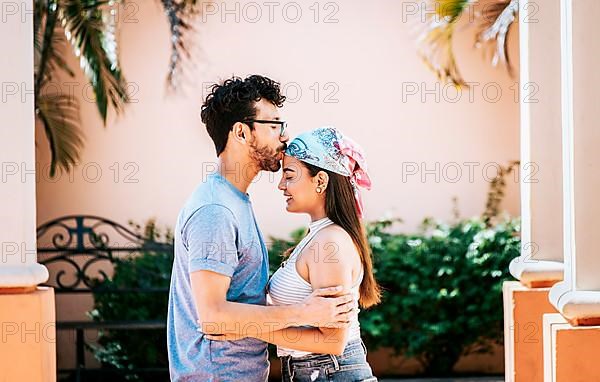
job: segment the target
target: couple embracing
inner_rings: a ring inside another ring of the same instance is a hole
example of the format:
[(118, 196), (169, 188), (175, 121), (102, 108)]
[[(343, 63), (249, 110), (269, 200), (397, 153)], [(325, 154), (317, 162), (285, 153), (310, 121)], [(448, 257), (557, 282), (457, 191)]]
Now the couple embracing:
[[(282, 381), (377, 381), (366, 359), (366, 348), (361, 338), (358, 316), (359, 308), (367, 308), (380, 302), (380, 289), (373, 275), (372, 262), (362, 220), (362, 204), (359, 187), (370, 188), (364, 155), (360, 147), (334, 127), (322, 127), (300, 134), (291, 141), (278, 111), (285, 101), (277, 82), (257, 74), (243, 79), (234, 77), (212, 87), (201, 109), (201, 117), (215, 146), (218, 159), (217, 171), (205, 177), (186, 202), (179, 214), (175, 229), (175, 252), (169, 298), (167, 335), (171, 381), (267, 381), (269, 370), (267, 343), (275, 344), (282, 362)], [(269, 278), (268, 254), (262, 233), (258, 226), (247, 189), (255, 177), (262, 171), (278, 172), (283, 169), (278, 188), (286, 199), (286, 211), (309, 215), (308, 233), (289, 253), (279, 269)]]

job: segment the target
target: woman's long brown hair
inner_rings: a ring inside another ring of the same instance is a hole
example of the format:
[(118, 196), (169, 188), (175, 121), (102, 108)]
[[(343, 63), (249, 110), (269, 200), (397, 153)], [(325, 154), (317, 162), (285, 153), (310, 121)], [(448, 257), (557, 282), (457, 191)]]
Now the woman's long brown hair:
[(349, 177), (328, 171), (307, 163), (302, 162), (312, 177), (316, 176), (321, 171), (325, 171), (329, 177), (329, 181), (326, 191), (326, 200), (325, 211), (328, 218), (341, 227), (350, 235), (359, 253), (364, 271), (364, 275), (359, 289), (360, 293), (359, 303), (362, 308), (367, 308), (381, 302), (381, 290), (377, 282), (374, 277), (371, 252), (367, 240), (366, 232), (363, 224), (359, 216), (354, 194), (354, 190)]

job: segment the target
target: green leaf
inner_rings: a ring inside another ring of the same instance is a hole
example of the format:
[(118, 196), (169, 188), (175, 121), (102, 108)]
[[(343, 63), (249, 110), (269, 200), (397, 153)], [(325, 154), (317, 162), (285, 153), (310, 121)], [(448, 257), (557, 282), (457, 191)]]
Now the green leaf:
[(80, 149), (83, 145), (83, 136), (78, 126), (79, 120), (79, 110), (78, 105), (74, 99), (66, 95), (60, 94), (49, 94), (40, 96), (37, 100), (37, 107), (36, 111), (43, 125), (50, 146), (51, 160), (50, 176), (54, 177), (58, 167), (67, 172), (71, 168), (76, 165), (79, 160), (79, 155)]
[(424, 3), (425, 9), (431, 9), (435, 12), (425, 12), (426, 21), (418, 41), (419, 45), (419, 54), (425, 63), (436, 75), (440, 81), (448, 82), (458, 87), (467, 87), (466, 81), (462, 77), (458, 68), (454, 54), (452, 44), (455, 28), (460, 15), (465, 11), (472, 0), (429, 0)]
[(114, 32), (107, 28), (103, 16), (109, 2), (105, 0), (60, 0), (60, 6), (59, 19), (72, 46), (75, 54), (79, 59), (85, 74), (93, 87), (96, 99), (96, 105), (105, 125), (109, 101), (117, 113), (121, 112), (125, 103), (129, 101), (126, 91), (126, 82), (122, 74), (116, 54), (116, 41), (114, 37)]

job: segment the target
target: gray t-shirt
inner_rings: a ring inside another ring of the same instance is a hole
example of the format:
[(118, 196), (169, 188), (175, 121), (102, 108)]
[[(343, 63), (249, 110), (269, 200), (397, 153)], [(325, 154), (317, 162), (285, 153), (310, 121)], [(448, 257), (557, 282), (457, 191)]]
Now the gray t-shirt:
[(172, 381), (266, 381), (268, 377), (269, 363), (266, 343), (253, 337), (234, 341), (211, 341), (198, 331), (198, 316), (192, 295), (190, 273), (199, 270), (208, 270), (231, 277), (231, 283), (226, 297), (228, 301), (266, 306), (266, 285), (268, 281), (268, 253), (262, 235), (257, 225), (248, 194), (241, 192), (219, 174), (215, 173), (208, 176), (205, 182), (200, 184), (180, 211), (175, 230), (175, 254), (170, 287), (167, 330), (170, 375)]

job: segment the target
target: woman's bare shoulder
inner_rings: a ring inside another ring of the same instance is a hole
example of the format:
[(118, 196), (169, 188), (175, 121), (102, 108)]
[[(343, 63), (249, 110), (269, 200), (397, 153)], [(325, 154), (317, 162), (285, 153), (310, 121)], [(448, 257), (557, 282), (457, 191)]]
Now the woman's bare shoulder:
[(340, 226), (335, 224), (332, 224), (323, 228), (315, 234), (315, 240), (319, 239), (323, 240), (324, 239), (329, 239), (336, 242), (340, 244), (352, 243), (352, 239), (350, 235)]
[(315, 236), (313, 240), (319, 247), (327, 251), (335, 250), (347, 253), (351, 251), (357, 252), (355, 245), (351, 237), (340, 225), (333, 224), (320, 230)]

